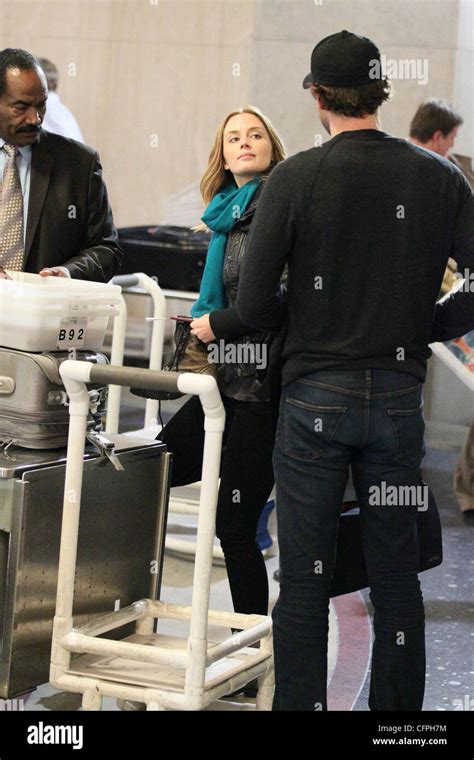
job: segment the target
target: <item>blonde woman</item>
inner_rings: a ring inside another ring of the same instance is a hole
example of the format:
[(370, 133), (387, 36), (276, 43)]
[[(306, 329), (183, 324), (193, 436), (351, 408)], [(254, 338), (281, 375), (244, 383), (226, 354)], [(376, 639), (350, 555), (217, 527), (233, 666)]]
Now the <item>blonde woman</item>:
[[(207, 207), (202, 220), (213, 232), (198, 300), (192, 308), (191, 332), (208, 346), (209, 358), (217, 356), (218, 380), (226, 411), (226, 417), (216, 529), (224, 553), (234, 608), (239, 613), (268, 614), (268, 582), (265, 564), (256, 540), (257, 523), (273, 487), (272, 453), (274, 438), (274, 428), (269, 399), (271, 374), (268, 369), (269, 349), (275, 334), (257, 332), (241, 321), (234, 306), (239, 286), (239, 274), (243, 257), (252, 253), (247, 250), (247, 242), (265, 179), (275, 164), (284, 159), (284, 147), (270, 120), (254, 107), (249, 106), (229, 114), (219, 126), (206, 170), (201, 183), (201, 192)], [(164, 428), (161, 437), (173, 454), (173, 485), (182, 485), (199, 479), (202, 462), (203, 440), (203, 420), (199, 400), (194, 396), (176, 414)]]

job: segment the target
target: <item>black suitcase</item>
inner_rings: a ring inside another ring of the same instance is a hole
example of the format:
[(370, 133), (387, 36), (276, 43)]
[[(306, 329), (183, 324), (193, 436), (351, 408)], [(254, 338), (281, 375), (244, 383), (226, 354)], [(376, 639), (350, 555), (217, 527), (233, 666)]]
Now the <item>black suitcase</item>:
[[(357, 501), (344, 503), (339, 525), (335, 564), (331, 583), (330, 598), (343, 595), (367, 588), (369, 583), (361, 536), (360, 513)], [(419, 572), (431, 569), (441, 564), (443, 559), (442, 540), (442, 531), (439, 513), (433, 493), (430, 488), (428, 507), (427, 511), (418, 511), (417, 526), (419, 545)], [(280, 581), (280, 569), (274, 575), (275, 580)]]
[[(360, 524), (360, 513), (356, 502), (346, 502), (339, 523), (336, 558), (331, 587), (331, 598), (369, 587), (369, 583), (363, 549)], [(428, 507), (426, 511), (418, 511), (417, 518), (417, 527), (419, 546), (419, 572), (431, 569), (441, 564), (443, 559), (441, 522), (439, 513), (433, 493), (429, 488), (429, 496)]]
[(206, 259), (211, 233), (203, 231), (193, 232), (190, 228), (173, 226), (140, 227), (123, 228), (118, 230), (120, 243), (124, 252), (124, 258), (120, 274), (142, 272), (151, 277), (156, 277), (161, 288), (185, 291), (198, 292), (199, 290)]

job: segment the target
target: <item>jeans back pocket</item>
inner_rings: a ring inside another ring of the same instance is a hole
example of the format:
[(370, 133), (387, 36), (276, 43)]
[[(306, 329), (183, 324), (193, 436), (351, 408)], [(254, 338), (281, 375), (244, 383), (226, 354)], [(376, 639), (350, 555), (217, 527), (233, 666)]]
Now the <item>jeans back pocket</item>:
[(285, 405), (283, 430), (284, 436), (282, 447), (284, 453), (291, 457), (305, 461), (313, 461), (322, 457), (329, 457), (334, 450), (333, 442), (338, 427), (347, 410), (346, 406), (315, 405), (293, 398), (287, 398)]
[(419, 467), (425, 452), (424, 441), (424, 432), (425, 426), (423, 416), (423, 404), (416, 408), (410, 409), (386, 409), (393, 429), (395, 442), (394, 459), (401, 464), (411, 467)]

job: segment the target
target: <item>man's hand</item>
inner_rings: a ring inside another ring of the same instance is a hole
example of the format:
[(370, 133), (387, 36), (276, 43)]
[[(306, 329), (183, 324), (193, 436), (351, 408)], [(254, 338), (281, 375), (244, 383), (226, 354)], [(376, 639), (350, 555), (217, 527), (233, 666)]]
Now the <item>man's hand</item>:
[(192, 321), (190, 325), (191, 329), (191, 333), (200, 339), (204, 343), (208, 343), (217, 339), (212, 330), (210, 326), (209, 313), (201, 317), (197, 318)]
[(53, 267), (49, 268), (43, 268), (39, 273), (39, 275), (45, 277), (49, 276), (60, 277), (64, 277), (69, 278), (70, 276), (66, 269), (62, 267)]

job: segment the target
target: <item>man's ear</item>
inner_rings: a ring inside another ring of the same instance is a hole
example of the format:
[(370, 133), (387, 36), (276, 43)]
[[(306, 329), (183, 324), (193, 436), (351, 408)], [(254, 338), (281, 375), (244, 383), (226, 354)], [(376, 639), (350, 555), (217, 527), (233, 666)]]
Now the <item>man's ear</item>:
[(436, 130), (433, 134), (431, 140), (435, 142), (435, 143), (440, 142), (438, 141), (444, 137), (442, 130)]
[(319, 109), (325, 110), (324, 109), (324, 104), (321, 97), (321, 94), (317, 92), (316, 88), (312, 85), (311, 84), (310, 89), (311, 93)]

